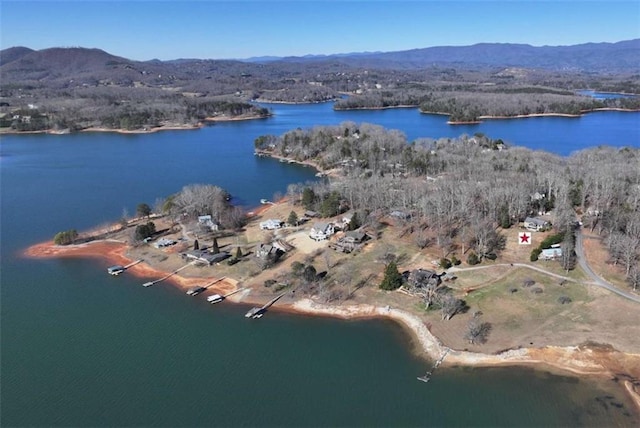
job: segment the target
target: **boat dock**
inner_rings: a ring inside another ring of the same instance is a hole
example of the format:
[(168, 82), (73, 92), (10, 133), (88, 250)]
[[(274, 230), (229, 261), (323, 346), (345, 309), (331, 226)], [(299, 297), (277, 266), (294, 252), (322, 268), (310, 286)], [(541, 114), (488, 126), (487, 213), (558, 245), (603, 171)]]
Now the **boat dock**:
[(282, 293), (271, 300), (261, 307), (255, 307), (249, 310), (245, 315), (246, 318), (258, 319), (262, 317), (269, 307), (271, 307), (278, 300), (288, 293), (289, 291)]
[(107, 270), (110, 275), (116, 276), (125, 271), (129, 268), (143, 261), (144, 260), (140, 259), (128, 264), (125, 266), (118, 265), (110, 266)]
[(147, 282), (142, 285), (145, 287), (149, 287), (154, 285), (167, 279), (176, 274), (182, 270), (194, 264), (194, 262), (192, 262), (179, 268), (165, 276), (159, 279), (152, 281)]
[(212, 304), (218, 303), (230, 296), (246, 289), (246, 287), (242, 287), (232, 292), (225, 294), (226, 295), (214, 294), (212, 295), (207, 297), (207, 301), (211, 303)]
[(203, 286), (199, 286), (193, 287), (187, 290), (186, 294), (191, 296), (195, 296), (205, 291), (211, 286), (219, 282), (224, 280), (226, 277), (221, 277), (223, 278), (217, 279)]
[(447, 348), (441, 357), (435, 362), (433, 367), (432, 367), (431, 371), (427, 372), (424, 376), (418, 377), (416, 379), (426, 383), (430, 380), (433, 373), (441, 364), (451, 349)]

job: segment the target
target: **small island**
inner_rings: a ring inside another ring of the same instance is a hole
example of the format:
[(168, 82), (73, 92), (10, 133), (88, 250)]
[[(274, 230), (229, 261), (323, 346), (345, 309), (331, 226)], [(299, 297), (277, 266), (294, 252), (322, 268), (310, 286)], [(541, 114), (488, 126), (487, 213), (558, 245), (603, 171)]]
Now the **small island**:
[(325, 178), (313, 184), (292, 184), (284, 196), (248, 212), (232, 204), (228, 193), (215, 185), (190, 185), (153, 207), (141, 202), (135, 216), (91, 232), (62, 231), (53, 242), (36, 245), (25, 252), (30, 257), (100, 257), (140, 278), (141, 285), (153, 287), (165, 279), (191, 294), (254, 305), (253, 318), (270, 310), (284, 310), (345, 318), (388, 317), (411, 330), (417, 353), (444, 365), (494, 365), (529, 364), (616, 380), (638, 402), (640, 374), (638, 307), (640, 303), (638, 266), (640, 210), (637, 195), (640, 171), (636, 168), (640, 153), (637, 149), (593, 148), (564, 157), (514, 146), (481, 134), (454, 139), (420, 140), (409, 145), (401, 133), (369, 124), (346, 123), (336, 126), (292, 130), (280, 136), (263, 135), (254, 141), (257, 155), (314, 165)]

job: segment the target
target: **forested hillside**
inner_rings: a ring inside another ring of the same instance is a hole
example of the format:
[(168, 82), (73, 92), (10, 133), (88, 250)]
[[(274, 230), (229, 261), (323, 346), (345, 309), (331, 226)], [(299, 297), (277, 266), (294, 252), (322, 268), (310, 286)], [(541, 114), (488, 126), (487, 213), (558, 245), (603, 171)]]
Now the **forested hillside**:
[(339, 177), (310, 186), (293, 184), (289, 188), (289, 196), (329, 217), (349, 208), (359, 213), (359, 218), (375, 223), (375, 217), (395, 211), (405, 213), (406, 233), (412, 236), (418, 248), (434, 245), (441, 249), (443, 257), (455, 252), (479, 258), (495, 258), (505, 244), (500, 229), (512, 227), (529, 215), (551, 212), (553, 226), (564, 242), (568, 257), (562, 262), (568, 270), (574, 266), (571, 258), (575, 227), (578, 220), (601, 235), (609, 250), (612, 262), (621, 265), (630, 284), (637, 288), (640, 280), (638, 265), (640, 254), (640, 149), (595, 148), (580, 151), (567, 158), (519, 147), (508, 147), (501, 141), (479, 134), (452, 139), (422, 139), (409, 144), (402, 133), (369, 124), (344, 123), (339, 126), (290, 131), (280, 136), (262, 136), (255, 141), (257, 151), (300, 161), (310, 161), (325, 169), (337, 169)]
[[(640, 108), (639, 97), (599, 101), (577, 94), (580, 89), (634, 93), (640, 93), (640, 74), (628, 68), (612, 69), (533, 66), (517, 66), (516, 56), (492, 56), (496, 52), (523, 48), (504, 45), (476, 45), (462, 48), (432, 48), (411, 52), (411, 57), (421, 58), (423, 52), (468, 52), (468, 61), (446, 61), (439, 56), (427, 63), (417, 61), (411, 67), (386, 59), (403, 57), (404, 53), (395, 53), (317, 58), (292, 58), (264, 63), (223, 60), (186, 59), (170, 61), (137, 61), (115, 56), (98, 49), (74, 48), (54, 48), (35, 51), (21, 46), (0, 51), (0, 128), (13, 131), (62, 130), (72, 131), (92, 127), (123, 129), (143, 129), (172, 125), (193, 125), (209, 118), (265, 117), (269, 112), (254, 106), (253, 101), (293, 102), (297, 103), (339, 100), (334, 108), (376, 108), (407, 105), (451, 115), (451, 121), (473, 121), (483, 116), (512, 116), (524, 114), (553, 113), (577, 114), (599, 108)], [(558, 48), (557, 52), (570, 52), (601, 58), (617, 57), (606, 64), (632, 63), (638, 52), (637, 41)], [(557, 51), (541, 48), (527, 49), (532, 59), (543, 60), (539, 53)], [(489, 61), (481, 67), (474, 65), (475, 57), (490, 55)], [(556, 57), (545, 54), (545, 62)]]

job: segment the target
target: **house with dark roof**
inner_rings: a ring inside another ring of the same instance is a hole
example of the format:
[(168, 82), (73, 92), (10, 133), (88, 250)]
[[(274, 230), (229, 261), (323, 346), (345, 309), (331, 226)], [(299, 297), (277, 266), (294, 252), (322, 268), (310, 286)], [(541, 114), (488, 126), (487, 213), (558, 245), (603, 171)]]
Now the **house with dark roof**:
[(416, 269), (411, 271), (408, 277), (407, 282), (411, 285), (418, 288), (432, 286), (438, 286), (441, 282), (441, 278), (439, 274), (432, 270), (424, 269)]
[(543, 231), (547, 230), (551, 226), (549, 222), (539, 218), (535, 217), (527, 217), (524, 221), (524, 226), (527, 230), (534, 231)]
[(200, 249), (196, 250), (193, 250), (183, 253), (183, 257), (187, 259), (195, 261), (202, 264), (211, 265), (218, 263), (230, 257), (230, 253), (227, 252), (211, 253), (206, 249)]

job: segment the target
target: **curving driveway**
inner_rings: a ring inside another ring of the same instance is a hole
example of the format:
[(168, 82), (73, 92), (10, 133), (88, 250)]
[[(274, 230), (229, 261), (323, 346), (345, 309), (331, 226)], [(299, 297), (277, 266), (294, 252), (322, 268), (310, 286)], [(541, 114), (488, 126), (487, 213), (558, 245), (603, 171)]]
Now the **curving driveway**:
[(576, 228), (576, 241), (575, 250), (578, 262), (581, 267), (594, 281), (591, 283), (606, 289), (627, 299), (640, 303), (640, 296), (621, 290), (603, 279), (594, 272), (588, 264), (587, 260), (584, 253), (583, 240), (582, 228)]
[[(576, 232), (576, 243), (575, 248), (577, 260), (580, 266), (584, 271), (593, 281), (586, 283), (601, 287), (629, 300), (640, 303), (640, 296), (621, 290), (598, 276), (591, 268), (588, 264), (584, 254), (582, 230), (579, 228)], [(485, 266), (478, 266), (466, 268), (461, 268), (453, 267), (447, 270), (450, 272), (458, 272), (492, 268), (498, 266), (508, 266), (528, 268), (545, 274), (557, 278), (572, 282), (579, 282), (574, 279), (551, 272), (539, 267), (522, 263), (518, 263), (508, 264), (504, 263)]]

